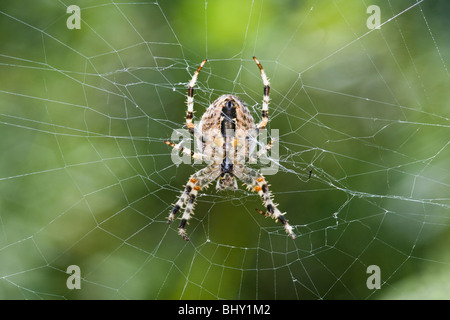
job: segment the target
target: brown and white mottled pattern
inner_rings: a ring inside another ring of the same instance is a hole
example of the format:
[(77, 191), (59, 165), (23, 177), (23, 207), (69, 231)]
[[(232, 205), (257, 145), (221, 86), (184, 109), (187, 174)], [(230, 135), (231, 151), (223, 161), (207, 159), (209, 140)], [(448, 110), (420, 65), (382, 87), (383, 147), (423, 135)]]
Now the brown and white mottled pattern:
[[(199, 124), (198, 131), (202, 134), (197, 144), (202, 146), (202, 153), (212, 158), (217, 158), (217, 161), (221, 163), (224, 155), (224, 142), (226, 145), (226, 150), (229, 157), (234, 158), (234, 162), (240, 163), (244, 163), (253, 152), (256, 146), (257, 130), (254, 120), (250, 112), (243, 102), (237, 96), (228, 94), (221, 96), (212, 103), (203, 115)], [(224, 136), (221, 131), (221, 125), (225, 117), (222, 112), (223, 106), (229, 101), (234, 101), (236, 111), (235, 128), (231, 134)]]

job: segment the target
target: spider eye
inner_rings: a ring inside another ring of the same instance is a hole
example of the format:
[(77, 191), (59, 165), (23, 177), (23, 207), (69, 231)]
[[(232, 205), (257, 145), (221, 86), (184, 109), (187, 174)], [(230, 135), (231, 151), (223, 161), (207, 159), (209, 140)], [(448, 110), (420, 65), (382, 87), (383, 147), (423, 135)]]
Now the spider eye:
[[(222, 112), (224, 116), (225, 116), (229, 119), (235, 119), (236, 117), (236, 105), (234, 100), (230, 99), (231, 100), (226, 100), (222, 108)], [(234, 131), (234, 126), (233, 129)]]
[(235, 107), (235, 104), (233, 100), (228, 100), (225, 105), (226, 107), (230, 109)]

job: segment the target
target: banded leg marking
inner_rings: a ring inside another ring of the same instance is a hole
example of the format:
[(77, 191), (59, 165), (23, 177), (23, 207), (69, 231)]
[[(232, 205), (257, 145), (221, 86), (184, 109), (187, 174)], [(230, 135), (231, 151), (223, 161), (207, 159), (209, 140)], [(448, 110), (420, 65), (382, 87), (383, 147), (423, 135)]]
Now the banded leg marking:
[(270, 83), (264, 70), (258, 59), (254, 56), (253, 58), (257, 65), (260, 70), (261, 77), (264, 85), (263, 97), (262, 112), (262, 118), (261, 122), (257, 125), (257, 128), (261, 130), (265, 128), (268, 122), (268, 107), (269, 103), (270, 87)]
[(208, 160), (208, 157), (200, 153), (197, 153), (188, 148), (186, 148), (182, 146), (179, 144), (175, 144), (169, 141), (165, 141), (163, 142), (175, 149), (197, 160)]
[(198, 76), (200, 71), (206, 62), (207, 61), (206, 59), (202, 61), (202, 62), (194, 73), (194, 74), (188, 85), (187, 103), (187, 107), (186, 122), (188, 129), (193, 135), (195, 131), (195, 127), (192, 121), (193, 117), (194, 95), (194, 87), (197, 81)]
[(280, 212), (276, 205), (273, 202), (271, 193), (267, 182), (263, 176), (257, 171), (244, 166), (238, 171), (236, 171), (236, 176), (240, 179), (246, 184), (248, 189), (252, 190), (258, 193), (263, 203), (267, 210), (264, 214), (260, 209), (256, 209), (258, 212), (266, 216), (270, 216), (277, 221), (279, 220), (282, 224), (286, 232), (295, 240), (295, 237), (292, 226), (289, 225), (288, 221), (284, 218), (284, 214)]
[(187, 237), (185, 228), (188, 221), (193, 213), (193, 211), (198, 191), (199, 191), (203, 188), (207, 188), (210, 183), (217, 178), (220, 173), (218, 167), (209, 166), (193, 174), (186, 185), (185, 189), (177, 202), (174, 206), (170, 214), (168, 219), (168, 223), (174, 220), (175, 216), (183, 207), (186, 204), (181, 220), (178, 230), (178, 232), (184, 240), (189, 241), (189, 238)]

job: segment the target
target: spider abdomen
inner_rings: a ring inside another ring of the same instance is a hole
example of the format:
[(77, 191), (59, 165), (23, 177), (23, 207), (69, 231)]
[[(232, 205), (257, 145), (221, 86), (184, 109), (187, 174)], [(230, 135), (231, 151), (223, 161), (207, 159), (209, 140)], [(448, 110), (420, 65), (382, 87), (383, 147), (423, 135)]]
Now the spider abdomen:
[(202, 152), (208, 154), (213, 160), (213, 162), (220, 165), (227, 156), (234, 163), (243, 163), (245, 160), (254, 149), (256, 139), (252, 139), (256, 132), (256, 126), (250, 112), (243, 102), (236, 95), (227, 94), (219, 97), (209, 106), (203, 115), (199, 124), (199, 130), (202, 134), (204, 140), (198, 141), (202, 148)]

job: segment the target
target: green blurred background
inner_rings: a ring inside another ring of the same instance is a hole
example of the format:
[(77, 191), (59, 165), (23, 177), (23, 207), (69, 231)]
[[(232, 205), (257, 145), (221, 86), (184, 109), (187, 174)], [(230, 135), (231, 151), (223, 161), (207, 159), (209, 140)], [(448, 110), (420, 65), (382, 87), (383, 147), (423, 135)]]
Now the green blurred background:
[[(450, 136), (449, 5), (447, 1), (197, 1), (50, 1), (4, 2), (0, 4), (0, 294), (1, 299), (345, 299), (450, 298), (450, 201), (449, 140)], [(200, 197), (188, 229), (191, 241), (186, 244), (177, 234), (177, 224), (166, 225), (167, 215), (190, 175), (203, 165), (173, 165), (168, 146), (161, 142), (170, 138), (174, 129), (185, 128), (186, 85), (195, 69), (204, 58), (209, 59), (198, 79), (195, 106), (197, 120), (212, 100), (224, 93), (236, 93), (246, 102), (258, 122), (262, 96), (262, 82), (251, 56), (258, 56), (271, 80), (270, 129), (280, 129), (280, 168), (278, 174), (267, 177), (280, 209), (285, 212), (297, 235), (294, 241), (287, 236), (280, 225), (255, 213), (254, 208), (262, 208), (257, 196), (244, 190), (219, 193), (212, 187)], [(74, 4), (81, 8), (81, 30), (68, 30), (66, 7)], [(81, 290), (69, 290), (66, 285), (68, 265), (81, 267)], [(368, 5), (380, 6), (382, 28), (371, 30), (366, 26)], [(366, 285), (369, 265), (381, 267), (381, 290), (369, 290)]]

